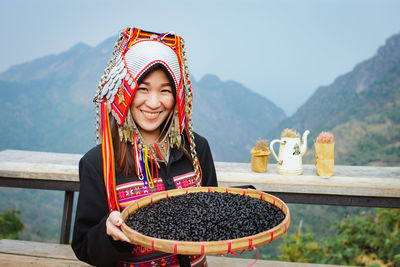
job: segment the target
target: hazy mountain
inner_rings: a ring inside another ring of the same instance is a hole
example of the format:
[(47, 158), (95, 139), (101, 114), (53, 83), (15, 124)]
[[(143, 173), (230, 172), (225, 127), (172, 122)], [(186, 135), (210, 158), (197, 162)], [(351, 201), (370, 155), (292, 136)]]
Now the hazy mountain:
[[(95, 117), (92, 100), (99, 80), (110, 57), (115, 38), (110, 38), (94, 48), (81, 43), (62, 53), (48, 56), (15, 66), (0, 74), (0, 117), (1, 121), (0, 142), (0, 149), (8, 148), (59, 152), (84, 153), (93, 146), (95, 137), (94, 124)], [(197, 132), (208, 138), (216, 161), (248, 161), (250, 157), (250, 149), (257, 138), (264, 138), (268, 130), (272, 129), (285, 116), (284, 112), (270, 101), (246, 88), (242, 85), (233, 81), (222, 82), (216, 76), (207, 75), (197, 82), (193, 79), (194, 101), (194, 127)]]
[[(271, 138), (276, 138), (280, 136), (280, 132), (285, 128), (292, 128), (302, 132), (306, 129), (312, 131), (308, 141), (312, 141), (322, 131), (330, 131), (334, 133), (336, 141), (335, 163), (342, 164), (354, 164), (363, 165), (367, 164), (384, 165), (400, 165), (400, 159), (400, 33), (387, 39), (385, 45), (379, 48), (376, 54), (371, 58), (357, 65), (352, 71), (337, 78), (332, 84), (318, 88), (314, 94), (302, 105), (294, 115), (284, 120), (267, 135)], [(314, 156), (309, 160), (313, 162)], [(311, 147), (314, 142), (310, 142)]]
[(216, 159), (220, 159), (232, 161), (250, 161), (250, 150), (257, 139), (265, 138), (267, 131), (285, 117), (283, 110), (274, 105), (272, 102), (248, 89), (239, 83), (232, 81), (223, 82), (213, 75), (206, 75), (198, 82), (194, 82), (193, 87), (195, 88), (193, 117), (195, 130), (204, 135), (208, 138)]

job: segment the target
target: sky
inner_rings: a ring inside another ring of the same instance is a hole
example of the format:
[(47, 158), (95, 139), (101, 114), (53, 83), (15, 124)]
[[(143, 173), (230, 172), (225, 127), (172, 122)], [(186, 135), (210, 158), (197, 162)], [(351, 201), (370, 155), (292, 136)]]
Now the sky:
[(228, 1), (216, 0), (191, 1), (185, 0), (153, 0), (149, 1), (95, 0), (1, 0), (0, 19), (0, 72), (7, 70), (10, 66), (19, 64), (52, 54), (57, 54), (69, 49), (79, 41), (94, 47), (111, 36), (116, 36), (124, 27), (136, 27), (155, 32), (173, 31), (185, 39), (189, 68), (194, 78), (199, 81), (205, 74), (215, 74), (223, 81), (233, 80), (242, 84), (253, 91), (267, 98), (283, 109), (287, 115), (293, 114), (315, 91), (320, 86), (330, 85), (337, 77), (350, 71), (359, 63), (374, 56), (378, 48), (385, 44), (385, 40), (392, 35), (400, 32), (400, 0), (233, 0)]

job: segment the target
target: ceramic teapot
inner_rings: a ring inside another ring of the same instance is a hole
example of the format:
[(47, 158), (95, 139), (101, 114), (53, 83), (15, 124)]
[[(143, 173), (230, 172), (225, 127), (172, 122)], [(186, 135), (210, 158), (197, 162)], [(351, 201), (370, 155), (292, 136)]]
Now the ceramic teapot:
[[(281, 139), (277, 139), (273, 140), (270, 144), (270, 150), (277, 161), (277, 170), (279, 174), (285, 174), (298, 175), (302, 174), (303, 170), (302, 163), (302, 157), (305, 153), (307, 149), (307, 137), (310, 132), (311, 131), (307, 130), (303, 134), (301, 143), (300, 136), (298, 135), (291, 137), (281, 137)], [(279, 158), (276, 154), (273, 148), (273, 145), (278, 142), (280, 143), (279, 154)]]

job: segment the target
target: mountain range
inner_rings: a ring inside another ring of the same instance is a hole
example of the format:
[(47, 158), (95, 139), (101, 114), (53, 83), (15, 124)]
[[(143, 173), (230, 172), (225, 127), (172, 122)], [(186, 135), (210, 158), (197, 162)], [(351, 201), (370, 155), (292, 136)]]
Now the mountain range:
[[(194, 96), (193, 115), (194, 129), (209, 140), (215, 160), (248, 162), (250, 158), (250, 150), (257, 139), (277, 139), (284, 128), (291, 128), (301, 132), (307, 129), (311, 131), (309, 138), (309, 151), (305, 158), (306, 162), (313, 163), (313, 140), (322, 131), (331, 131), (335, 136), (335, 162), (341, 164), (397, 165), (400, 161), (399, 148), (400, 133), (399, 128), (400, 114), (400, 33), (390, 37), (374, 56), (356, 65), (352, 71), (340, 76), (329, 85), (317, 88), (313, 95), (293, 115), (287, 118), (283, 110), (267, 99), (236, 81), (221, 81), (217, 76), (209, 74), (197, 81), (192, 77)], [(111, 37), (94, 47), (81, 43), (62, 53), (41, 58), (12, 67), (0, 74), (0, 117), (1, 121), (0, 140), (0, 149), (8, 148), (59, 152), (84, 153), (95, 144), (94, 115), (92, 100), (98, 81), (110, 56), (115, 38)]]
[[(14, 66), (0, 74), (0, 92), (2, 96), (0, 103), (0, 116), (1, 120), (0, 143), (0, 149), (8, 148), (57, 152), (84, 153), (94, 145), (95, 132), (94, 119), (95, 113), (92, 101), (99, 78), (103, 72), (110, 55), (114, 38), (109, 38), (94, 48), (82, 43), (76, 45), (66, 52), (41, 58), (20, 65)], [(193, 119), (195, 131), (207, 138), (210, 144), (215, 160), (222, 161), (249, 161), (250, 157), (249, 151), (257, 139), (264, 137), (268, 131), (286, 116), (283, 110), (267, 99), (259, 95), (237, 82), (233, 81), (221, 82), (217, 76), (209, 74), (198, 81), (191, 77), (194, 97)]]
[[(315, 92), (297, 111), (294, 115), (284, 119), (267, 134), (271, 138), (279, 137), (282, 129), (287, 128), (292, 128), (302, 132), (308, 128), (311, 132), (309, 139), (313, 140), (322, 131), (331, 131), (335, 137), (335, 163), (347, 165), (400, 165), (400, 34), (396, 34), (387, 39), (385, 45), (379, 48), (375, 56), (356, 65), (352, 71), (339, 77), (330, 85), (319, 87)], [(305, 159), (310, 163), (316, 158), (310, 149)], [(309, 142), (311, 149), (314, 142)]]

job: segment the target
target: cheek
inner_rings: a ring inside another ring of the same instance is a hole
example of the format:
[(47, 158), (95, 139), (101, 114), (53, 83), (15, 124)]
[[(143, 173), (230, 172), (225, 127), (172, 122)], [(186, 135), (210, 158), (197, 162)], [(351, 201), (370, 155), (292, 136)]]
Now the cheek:
[(165, 108), (170, 110), (171, 109), (173, 108), (175, 104), (175, 100), (173, 96), (171, 96), (167, 97), (164, 101), (164, 104)]
[(140, 97), (142, 96), (136, 94), (133, 99), (130, 106), (131, 111), (134, 111), (132, 110), (136, 107), (138, 107), (144, 103), (144, 101), (143, 97)]

